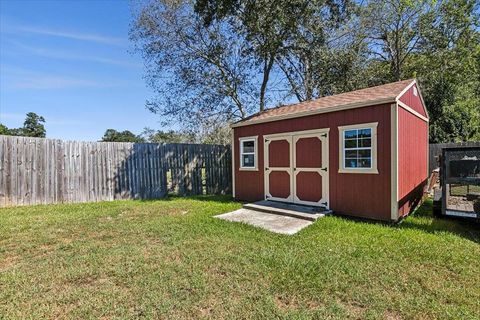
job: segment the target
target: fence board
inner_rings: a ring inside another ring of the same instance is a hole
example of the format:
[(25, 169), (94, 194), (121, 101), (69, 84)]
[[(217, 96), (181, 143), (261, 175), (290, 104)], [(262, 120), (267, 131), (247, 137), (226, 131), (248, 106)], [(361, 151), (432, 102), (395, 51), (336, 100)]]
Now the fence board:
[(231, 193), (231, 158), (229, 146), (188, 144), (149, 144), (69, 141), (24, 137), (0, 136), (0, 207), (23, 205), (57, 203), (106, 201), (118, 199), (150, 199), (165, 197), (169, 191), (167, 172), (170, 172), (171, 187), (181, 195), (192, 195), (221, 193), (226, 194)]

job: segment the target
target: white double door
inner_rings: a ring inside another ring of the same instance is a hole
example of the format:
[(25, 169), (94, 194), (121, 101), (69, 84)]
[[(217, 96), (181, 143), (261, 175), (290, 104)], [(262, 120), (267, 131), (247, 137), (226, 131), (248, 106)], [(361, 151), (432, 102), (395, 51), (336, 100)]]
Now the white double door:
[(302, 132), (270, 135), (264, 136), (265, 199), (267, 200), (288, 202), (329, 208), (328, 184), (329, 180), (328, 171), (328, 140), (329, 134), (328, 129)]

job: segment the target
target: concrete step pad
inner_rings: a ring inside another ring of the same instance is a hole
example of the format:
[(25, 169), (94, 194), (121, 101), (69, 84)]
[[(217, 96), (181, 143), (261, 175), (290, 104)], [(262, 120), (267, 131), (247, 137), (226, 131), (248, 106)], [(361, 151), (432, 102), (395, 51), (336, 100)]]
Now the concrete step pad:
[(245, 209), (253, 210), (268, 213), (292, 217), (310, 221), (314, 221), (328, 214), (332, 213), (332, 211), (321, 207), (317, 207), (300, 205), (271, 201), (262, 200), (264, 201), (260, 201), (243, 205)]

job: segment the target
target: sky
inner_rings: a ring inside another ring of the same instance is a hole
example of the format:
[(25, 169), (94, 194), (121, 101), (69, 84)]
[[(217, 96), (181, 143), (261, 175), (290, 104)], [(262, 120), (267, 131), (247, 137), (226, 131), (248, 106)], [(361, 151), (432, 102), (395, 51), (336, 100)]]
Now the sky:
[(143, 61), (139, 55), (133, 53), (133, 45), (128, 37), (131, 20), (131, 1), (81, 0), (46, 1), (0, 0), (0, 122), (9, 127), (22, 127), (26, 112), (34, 112), (44, 117), (46, 122), (47, 137), (72, 140), (100, 140), (106, 129), (129, 130), (137, 134), (145, 127), (160, 129), (158, 116), (145, 109), (145, 101), (153, 96), (153, 92), (145, 86)]

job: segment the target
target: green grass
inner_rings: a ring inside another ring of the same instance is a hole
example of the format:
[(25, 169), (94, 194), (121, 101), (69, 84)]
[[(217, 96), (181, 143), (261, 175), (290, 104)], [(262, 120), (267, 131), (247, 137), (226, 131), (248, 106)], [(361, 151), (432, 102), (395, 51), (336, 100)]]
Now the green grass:
[(124, 201), (104, 203), (23, 207), (0, 210), (0, 318), (8, 319), (75, 318), (223, 318), (372, 319), (477, 319), (480, 313), (480, 237), (478, 225), (460, 221), (431, 219), (431, 201), (398, 226), (354, 221), (337, 217), (323, 218), (294, 236), (283, 236), (249, 226), (212, 218), (213, 215), (237, 209), (241, 206), (224, 197), (199, 197), (195, 198), (174, 198), (158, 201)]
[(450, 195), (455, 196), (466, 196), (468, 192), (475, 193), (480, 193), (480, 186), (476, 185), (468, 185), (470, 186), (464, 185), (450, 185)]

